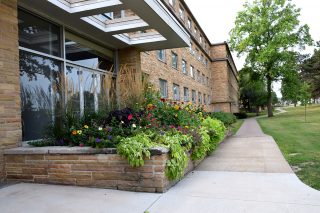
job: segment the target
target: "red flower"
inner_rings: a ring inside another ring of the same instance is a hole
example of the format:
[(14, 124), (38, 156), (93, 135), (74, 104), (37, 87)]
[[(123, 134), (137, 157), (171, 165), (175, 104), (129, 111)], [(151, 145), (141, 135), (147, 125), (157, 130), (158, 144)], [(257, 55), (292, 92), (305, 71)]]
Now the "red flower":
[(150, 119), (153, 121), (155, 121), (155, 118)]
[(127, 119), (130, 121), (131, 119), (132, 121), (133, 115), (132, 114), (129, 114)]
[(84, 144), (82, 143), (79, 144), (80, 147), (84, 147)]
[(167, 101), (163, 98), (159, 99), (162, 101), (160, 102), (164, 102)]

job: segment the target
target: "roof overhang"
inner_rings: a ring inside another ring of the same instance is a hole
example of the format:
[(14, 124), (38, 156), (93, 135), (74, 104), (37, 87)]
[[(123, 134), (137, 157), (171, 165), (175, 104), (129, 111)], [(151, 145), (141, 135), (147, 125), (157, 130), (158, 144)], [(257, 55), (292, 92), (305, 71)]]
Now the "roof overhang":
[[(157, 0), (66, 0), (46, 0), (39, 2), (39, 0), (19, 0), (19, 6), (27, 9), (66, 27), (68, 29), (79, 33), (85, 36), (95, 40), (113, 49), (121, 49), (129, 47), (136, 47), (144, 51), (162, 49), (185, 47), (190, 45), (190, 36), (164, 5), (161, 1)], [(107, 21), (99, 19), (100, 14), (118, 11), (129, 9), (136, 15)], [(150, 30), (145, 33), (135, 33), (140, 31), (144, 32)]]

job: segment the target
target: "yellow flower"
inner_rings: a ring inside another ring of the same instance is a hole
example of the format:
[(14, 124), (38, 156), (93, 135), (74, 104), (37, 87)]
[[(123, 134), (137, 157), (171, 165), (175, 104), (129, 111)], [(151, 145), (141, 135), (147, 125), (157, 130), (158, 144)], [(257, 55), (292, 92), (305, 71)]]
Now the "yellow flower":
[(184, 127), (187, 129), (190, 127), (186, 126)]
[(77, 133), (77, 134), (81, 135), (82, 134), (82, 130), (78, 130)]
[(149, 109), (153, 107), (153, 104), (148, 104), (147, 107)]
[(174, 107), (175, 110), (179, 110), (180, 108), (180, 106), (176, 105)]
[(177, 113), (176, 115), (175, 113), (175, 117), (178, 117)]
[(84, 128), (87, 129), (90, 127), (88, 125), (84, 125)]
[(76, 135), (77, 133), (76, 129), (75, 131), (74, 129), (72, 132), (72, 135)]

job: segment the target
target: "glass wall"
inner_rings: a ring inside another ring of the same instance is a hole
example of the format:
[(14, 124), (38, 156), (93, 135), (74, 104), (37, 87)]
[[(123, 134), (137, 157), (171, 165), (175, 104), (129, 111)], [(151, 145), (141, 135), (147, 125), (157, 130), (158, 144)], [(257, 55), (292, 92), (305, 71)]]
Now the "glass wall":
[(107, 107), (111, 90), (111, 82), (114, 66), (114, 60), (113, 51), (64, 30), (63, 26), (59, 26), (22, 10), (18, 10), (19, 25), (20, 73), (22, 120), (23, 141), (35, 140), (43, 138), (45, 132), (50, 124), (57, 122), (66, 111), (81, 116), (86, 111), (93, 112)]

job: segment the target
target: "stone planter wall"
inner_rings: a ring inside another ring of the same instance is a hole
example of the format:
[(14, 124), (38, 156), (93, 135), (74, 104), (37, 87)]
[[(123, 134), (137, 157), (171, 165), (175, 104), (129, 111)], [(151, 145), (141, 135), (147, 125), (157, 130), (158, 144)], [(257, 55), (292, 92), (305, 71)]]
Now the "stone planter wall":
[[(168, 159), (168, 150), (162, 148), (151, 150), (152, 156), (150, 160), (146, 160), (144, 167), (133, 168), (128, 164), (126, 160), (117, 155), (115, 149), (100, 149), (73, 147), (75, 148), (63, 147), (55, 147), (29, 148), (19, 147), (21, 148), (10, 149), (5, 151), (6, 179), (9, 182), (25, 182), (38, 183), (61, 184), (94, 187), (106, 188), (133, 191), (154, 192), (163, 192), (170, 188), (176, 182), (170, 182), (165, 175), (165, 166)], [(193, 163), (190, 159), (188, 167), (185, 172), (186, 173), (194, 169), (199, 162)]]

